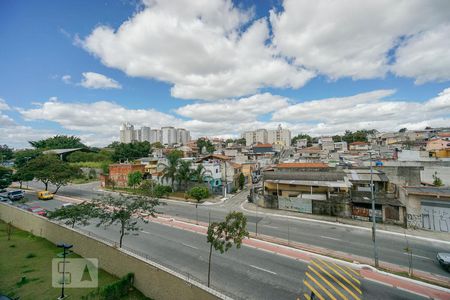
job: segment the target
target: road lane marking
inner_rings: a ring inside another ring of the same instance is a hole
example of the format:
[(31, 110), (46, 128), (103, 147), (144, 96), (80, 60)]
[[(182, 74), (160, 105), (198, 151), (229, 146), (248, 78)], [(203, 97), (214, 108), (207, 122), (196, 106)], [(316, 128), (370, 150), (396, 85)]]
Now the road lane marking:
[[(336, 292), (343, 298), (345, 298), (334, 286), (314, 269), (310, 266), (307, 267), (312, 271), (329, 286), (333, 288), (335, 292)], [(312, 276), (307, 272), (306, 273), (307, 277), (308, 277), (317, 285), (332, 299), (336, 300), (336, 298), (325, 288)]]
[(354, 288), (355, 290), (361, 294), (362, 294), (362, 291), (357, 287), (350, 281), (337, 270), (330, 265), (326, 262), (323, 260), (318, 260), (321, 262), (330, 269), (336, 274), (340, 277), (346, 282)]
[(249, 265), (252, 267), (259, 270), (267, 272), (274, 275), (276, 275), (278, 274), (274, 272), (263, 268), (252, 265)]
[(304, 293), (304, 296), (306, 300), (311, 300), (310, 296), (306, 293)]
[(332, 264), (341, 270), (346, 274), (358, 284), (360, 285), (360, 281), (358, 279), (354, 277), (343, 268), (341, 267), (337, 264), (333, 262), (332, 263)]
[(139, 231), (146, 234), (150, 234), (151, 233), (143, 230)]
[(180, 243), (183, 245), (190, 248), (197, 249), (198, 251), (198, 248), (194, 246), (188, 245), (190, 244)]
[(319, 298), (321, 300), (325, 300), (325, 298), (319, 293), (318, 293), (316, 289), (309, 284), (305, 279), (303, 282), (313, 293), (314, 291), (315, 296)]
[[(433, 259), (426, 257), (414, 254), (411, 255), (414, 257), (420, 258), (428, 260), (433, 260)], [(406, 253), (406, 252), (402, 254), (409, 255), (410, 255), (410, 253)]]
[(356, 299), (359, 300), (361, 299), (357, 296), (350, 290), (339, 280), (322, 267), (315, 262), (317, 261), (312, 260), (311, 263), (321, 270), (323, 272), (329, 276), (331, 278), (351, 295)]
[(325, 236), (320, 236), (321, 238), (333, 240), (337, 241), (341, 241), (341, 240), (336, 238)]
[(278, 227), (269, 225), (263, 225), (263, 227), (274, 228), (274, 229), (278, 229)]

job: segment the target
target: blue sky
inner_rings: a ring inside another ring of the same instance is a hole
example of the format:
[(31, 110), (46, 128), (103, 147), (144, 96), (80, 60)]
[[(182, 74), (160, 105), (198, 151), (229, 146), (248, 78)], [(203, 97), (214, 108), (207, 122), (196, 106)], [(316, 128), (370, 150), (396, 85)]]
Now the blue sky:
[(381, 131), (397, 130), (403, 127), (418, 129), (427, 126), (450, 126), (450, 2), (436, 1), (426, 4), (420, 1), (388, 1), (367, 5), (355, 0), (330, 3), (323, 1), (230, 1), (222, 0), (200, 1), (104, 1), (19, 1), (7, 0), (0, 3), (0, 141), (18, 148), (27, 146), (27, 141), (58, 134), (75, 134), (91, 145), (105, 145), (117, 138), (119, 124), (125, 121), (153, 127), (172, 125), (189, 129), (193, 136), (238, 136), (242, 131), (281, 124), (296, 133), (303, 132), (318, 135), (341, 133), (346, 129), (376, 128)]

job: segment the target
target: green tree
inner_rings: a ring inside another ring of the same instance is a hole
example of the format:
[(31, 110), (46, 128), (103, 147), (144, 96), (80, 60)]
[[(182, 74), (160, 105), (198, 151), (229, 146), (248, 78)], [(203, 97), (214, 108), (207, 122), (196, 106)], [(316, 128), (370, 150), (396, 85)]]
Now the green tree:
[(200, 201), (209, 197), (210, 195), (208, 188), (204, 186), (194, 186), (188, 191), (188, 195), (197, 201), (197, 203), (200, 203)]
[(111, 161), (112, 159), (112, 153), (108, 151), (104, 150), (99, 151), (101, 152), (90, 152), (76, 151), (74, 152), (69, 154), (65, 159), (69, 162), (96, 162)]
[(440, 179), (437, 175), (437, 172), (436, 172), (432, 175), (433, 179), (433, 185), (436, 186), (443, 186), (443, 181), (442, 183), (441, 177)]
[(142, 182), (143, 178), (143, 176), (141, 172), (139, 171), (134, 171), (136, 172), (129, 173), (128, 176), (128, 186), (135, 188), (138, 185)]
[(41, 150), (33, 149), (25, 149), (23, 150), (19, 150), (14, 153), (14, 157), (15, 159), (14, 164), (15, 168), (20, 168), (24, 166), (27, 162), (39, 156), (39, 155), (43, 155)]
[(312, 145), (312, 140), (311, 136), (310, 136), (306, 134), (298, 134), (298, 135), (291, 139), (291, 145), (295, 146), (298, 140), (303, 139), (307, 139), (307, 145), (308, 147)]
[(194, 181), (198, 183), (203, 183), (206, 176), (211, 173), (209, 170), (207, 171), (202, 164), (198, 164), (196, 168), (197, 169), (192, 170), (192, 174), (191, 174)]
[(178, 169), (178, 165), (179, 161), (182, 156), (181, 151), (171, 151), (167, 156), (167, 163), (159, 163), (158, 166), (162, 166), (163, 167), (162, 174), (163, 172), (163, 177), (162, 177), (166, 182), (171, 181), (171, 186), (173, 191), (174, 189), (174, 185), (176, 178)]
[(214, 146), (211, 142), (210, 140), (203, 138), (199, 138), (197, 141), (197, 146), (199, 150), (200, 151), (201, 151), (205, 148), (207, 152), (208, 153), (212, 153), (215, 151), (215, 147)]
[(399, 133), (403, 133), (407, 131), (407, 128), (401, 128), (399, 131)]
[(236, 248), (240, 248), (244, 238), (249, 236), (249, 232), (247, 230), (247, 220), (243, 213), (239, 212), (233, 211), (226, 216), (225, 221), (221, 222), (214, 222), (209, 225), (207, 233), (207, 241), (210, 245), (209, 259), (208, 270), (208, 288), (210, 285), (211, 261), (213, 248), (221, 253), (228, 251), (233, 245), (236, 245)]
[(53, 193), (57, 193), (61, 186), (66, 185), (71, 179), (80, 175), (80, 169), (72, 166), (69, 164), (60, 160), (56, 155), (48, 154), (39, 156), (29, 161), (24, 167), (26, 171), (32, 174), (38, 180), (42, 182), (45, 186), (45, 190), (48, 190), (48, 184), (51, 183), (55, 185), (56, 189)]
[(3, 189), (8, 187), (12, 182), (12, 170), (8, 168), (1, 166), (0, 167), (0, 189)]
[(49, 150), (50, 149), (61, 149), (82, 148), (87, 148), (87, 146), (82, 143), (80, 139), (80, 138), (74, 136), (58, 135), (53, 137), (37, 141), (29, 141), (30, 145), (37, 149)]
[(245, 177), (243, 173), (240, 173), (239, 178), (239, 188), (242, 190), (245, 184)]
[(165, 147), (160, 143), (162, 142), (155, 142), (151, 144), (151, 147), (155, 149), (162, 149)]
[(96, 226), (104, 225), (108, 226), (118, 224), (120, 227), (120, 232), (119, 247), (122, 247), (123, 237), (130, 232), (135, 232), (139, 230), (138, 219), (148, 223), (148, 216), (156, 217), (156, 207), (161, 204), (158, 199), (139, 196), (125, 195), (121, 194), (118, 196), (106, 195), (93, 201), (94, 205), (99, 209), (98, 217), (100, 221)]
[(99, 215), (97, 209), (93, 203), (84, 202), (76, 205), (65, 206), (55, 210), (48, 215), (49, 219), (57, 220), (61, 221), (64, 220), (66, 225), (70, 225), (73, 229), (76, 224), (80, 225), (85, 226), (89, 225), (89, 220)]
[(113, 147), (112, 160), (117, 162), (120, 161), (126, 161), (124, 160), (132, 161), (139, 158), (144, 157), (148, 157), (151, 152), (151, 146), (149, 142), (146, 141), (142, 142), (120, 143), (109, 145)]
[(13, 175), (13, 181), (18, 182), (19, 182), (20, 186), (20, 189), (22, 189), (22, 186), (23, 182), (26, 182), (30, 181), (34, 179), (34, 175), (25, 167), (22, 167), (16, 170), (16, 171)]
[(246, 141), (245, 138), (241, 138), (237, 139), (233, 142), (236, 144), (245, 146), (246, 145)]
[(188, 183), (192, 176), (192, 172), (191, 167), (192, 164), (191, 161), (184, 160), (180, 160), (178, 164), (176, 178), (180, 188), (182, 183), (184, 183), (184, 189), (186, 192), (188, 184)]
[(1, 162), (12, 159), (14, 155), (13, 154), (13, 149), (8, 147), (6, 144), (4, 145), (0, 145), (0, 162)]

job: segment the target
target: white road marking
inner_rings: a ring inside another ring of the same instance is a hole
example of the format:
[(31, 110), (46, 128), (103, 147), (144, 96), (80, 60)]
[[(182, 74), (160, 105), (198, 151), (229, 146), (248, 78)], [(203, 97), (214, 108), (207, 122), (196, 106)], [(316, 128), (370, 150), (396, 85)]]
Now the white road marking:
[(252, 267), (259, 270), (267, 272), (274, 275), (276, 275), (278, 274), (274, 272), (266, 269), (262, 268), (252, 265), (249, 265)]
[[(426, 257), (414, 254), (411, 255), (414, 257), (420, 258), (428, 260), (433, 260), (433, 259)], [(410, 254), (405, 252), (406, 253), (402, 253), (406, 255), (410, 255)]]
[(337, 241), (341, 241), (341, 240), (336, 238), (324, 236), (320, 236), (321, 238), (333, 240)]
[(190, 248), (197, 249), (198, 251), (198, 248), (194, 246), (188, 245), (190, 244), (180, 243), (183, 245)]
[(143, 230), (139, 231), (146, 234), (150, 234), (151, 233)]
[(265, 227), (271, 228), (278, 229), (278, 227), (269, 225), (262, 225)]

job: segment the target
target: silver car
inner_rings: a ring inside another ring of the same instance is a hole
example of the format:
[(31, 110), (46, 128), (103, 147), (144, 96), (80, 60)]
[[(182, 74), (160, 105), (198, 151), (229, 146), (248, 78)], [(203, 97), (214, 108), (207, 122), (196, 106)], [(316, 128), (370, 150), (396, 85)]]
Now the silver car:
[(450, 253), (438, 253), (436, 257), (441, 266), (446, 269), (446, 270), (450, 272)]

